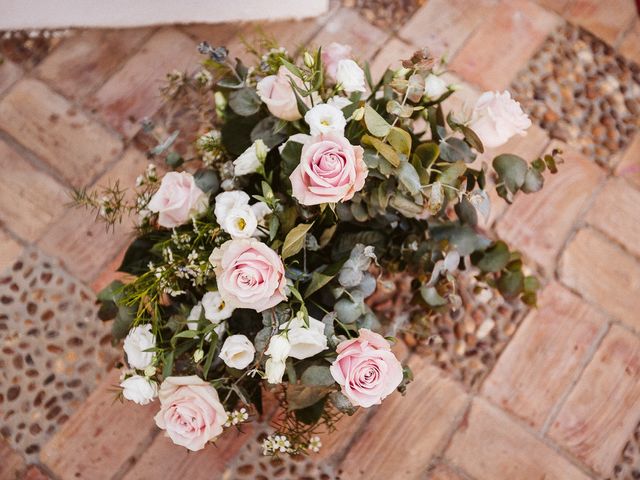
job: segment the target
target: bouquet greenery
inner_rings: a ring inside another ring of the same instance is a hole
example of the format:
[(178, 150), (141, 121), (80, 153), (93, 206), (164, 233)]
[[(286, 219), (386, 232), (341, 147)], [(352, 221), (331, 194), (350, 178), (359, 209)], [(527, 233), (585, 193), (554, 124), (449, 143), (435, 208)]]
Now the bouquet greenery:
[(403, 67), (374, 80), (367, 66), (356, 63), (348, 46), (333, 43), (322, 49), (304, 51), (297, 60), (275, 46), (256, 53), (259, 62), (251, 66), (230, 59), (226, 49), (204, 43), (198, 48), (206, 58), (200, 71), (193, 75), (170, 73), (168, 90), (189, 87), (208, 94), (208, 119), (216, 128), (201, 133), (188, 155), (178, 150), (176, 132), (151, 150), (150, 155), (163, 161), (164, 176), (152, 164), (138, 180), (133, 201), (116, 184), (102, 190), (74, 192), (76, 204), (95, 208), (109, 225), (133, 212), (137, 217), (137, 237), (128, 249), (119, 270), (133, 275), (129, 283), (114, 282), (100, 293), (102, 319), (115, 318), (112, 335), (123, 342), (127, 365), (121, 384), (123, 397), (143, 405), (160, 397), (156, 423), (176, 444), (198, 451), (228, 428), (261, 413), (264, 391), (271, 391), (282, 407), (274, 419), (274, 433), (264, 441), (264, 454), (317, 452), (319, 432), (333, 428), (339, 416), (376, 405), (397, 390), (402, 394), (412, 376), (391, 351), (394, 338), (382, 336), (400, 329), (399, 321), (371, 308), (367, 301), (383, 278), (398, 276), (411, 280), (412, 298), (408, 308), (431, 312), (460, 308), (455, 275), (463, 269), (507, 297), (535, 305), (537, 280), (523, 273), (521, 257), (501, 241), (493, 241), (477, 226), (479, 216), (489, 216), (488, 180), (493, 178), (498, 195), (510, 202), (517, 192), (532, 193), (542, 188), (545, 168), (555, 174), (558, 151), (530, 163), (515, 155), (501, 154), (488, 166), (475, 161), (485, 147), (496, 147), (530, 127), (530, 121), (507, 91), (483, 93), (472, 112), (444, 112), (442, 104), (456, 91), (441, 78), (445, 67), (422, 49), (402, 63)]

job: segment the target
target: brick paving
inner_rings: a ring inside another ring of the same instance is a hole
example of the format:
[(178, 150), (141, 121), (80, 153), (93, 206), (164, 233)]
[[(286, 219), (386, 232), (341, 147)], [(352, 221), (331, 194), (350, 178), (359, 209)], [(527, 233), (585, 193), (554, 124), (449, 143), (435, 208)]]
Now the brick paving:
[[(618, 462), (640, 465), (638, 459), (628, 459), (640, 416), (640, 132), (606, 168), (554, 139), (544, 130), (534, 126), (527, 137), (514, 139), (505, 149), (532, 159), (555, 146), (563, 149), (566, 162), (538, 195), (518, 198), (510, 209), (495, 202), (489, 227), (522, 251), (532, 269), (541, 272), (545, 287), (537, 309), (528, 314), (479, 388), (469, 389), (416, 352), (409, 355), (417, 376), (404, 399), (396, 395), (379, 407), (344, 420), (338, 431), (324, 437), (325, 450), (315, 460), (341, 478), (417, 478), (434, 480), (633, 479), (640, 471), (621, 478)], [(374, 74), (424, 45), (450, 58), (449, 78), (468, 88), (459, 94), (459, 105), (471, 103), (483, 89), (508, 88), (547, 37), (569, 21), (597, 36), (630, 62), (640, 62), (640, 22), (632, 0), (427, 0), (405, 24), (388, 31), (372, 24), (359, 12), (333, 2), (328, 13), (317, 19), (260, 25), (194, 25), (111, 31), (83, 31), (10, 57), (0, 64), (0, 165), (5, 173), (0, 179), (0, 269), (7, 269), (29, 248), (60, 258), (73, 278), (97, 290), (108, 281), (130, 236), (126, 223), (108, 235), (83, 212), (65, 208), (65, 191), (73, 186), (104, 183), (110, 178), (132, 179), (147, 163), (135, 140), (142, 118), (158, 113), (163, 104), (157, 89), (167, 71), (194, 68), (197, 57), (195, 46), (201, 38), (237, 49), (260, 28), (293, 51), (303, 43), (321, 44), (335, 40), (352, 43), (356, 54), (371, 61)], [(243, 446), (254, 433), (228, 435), (213, 448), (192, 456), (169, 444), (153, 425), (154, 407), (114, 404), (112, 387), (117, 381), (117, 372), (111, 373), (42, 448), (37, 466), (31, 465), (8, 443), (0, 439), (0, 479), (52, 479), (233, 478), (232, 464), (252, 478), (244, 463), (257, 451)]]

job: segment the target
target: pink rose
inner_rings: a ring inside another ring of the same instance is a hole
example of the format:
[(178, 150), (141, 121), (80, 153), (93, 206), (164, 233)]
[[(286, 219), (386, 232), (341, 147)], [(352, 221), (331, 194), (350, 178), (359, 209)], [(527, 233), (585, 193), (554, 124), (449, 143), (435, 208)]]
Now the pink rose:
[(391, 351), (389, 342), (380, 335), (364, 328), (359, 330), (359, 337), (341, 342), (337, 348), (338, 356), (329, 369), (333, 377), (342, 388), (342, 393), (356, 406), (369, 407), (375, 404), (380, 404), (382, 400), (393, 392), (403, 380), (403, 370), (400, 363)]
[[(290, 83), (291, 78), (297, 86), (303, 88), (302, 80), (294, 76), (288, 71), (286, 67), (281, 66), (278, 71), (278, 75), (269, 75), (257, 83), (257, 93), (260, 98), (267, 106), (270, 112), (275, 116), (283, 120), (292, 121), (302, 118), (302, 116), (298, 110), (295, 94)], [(304, 101), (310, 105), (309, 97), (305, 97)]]
[(210, 261), (214, 267), (218, 289), (224, 301), (234, 308), (249, 308), (260, 312), (276, 305), (286, 299), (285, 290), (286, 282), (284, 265), (278, 254), (266, 245), (253, 238), (247, 239), (234, 239), (226, 242), (220, 247), (215, 249), (211, 255)]
[(337, 75), (338, 65), (341, 60), (351, 59), (352, 47), (347, 45), (334, 42), (322, 49), (322, 61), (325, 66), (327, 75), (334, 81), (336, 81)]
[(151, 211), (159, 214), (158, 219), (158, 224), (163, 227), (170, 228), (174, 228), (185, 223), (192, 217), (204, 212), (208, 205), (208, 196), (197, 186), (193, 177), (190, 173), (184, 172), (169, 172), (163, 178), (159, 189), (153, 196), (149, 202), (147, 208)]
[(167, 377), (161, 385), (159, 395), (161, 407), (155, 418), (157, 426), (166, 431), (166, 435), (176, 444), (193, 451), (201, 450), (209, 441), (213, 440), (222, 433), (224, 424), (227, 420), (227, 415), (215, 389), (207, 382), (194, 375), (183, 377)]
[(352, 146), (347, 139), (335, 133), (329, 133), (312, 137), (302, 148), (300, 163), (292, 173), (290, 177), (293, 189), (293, 195), (302, 205), (314, 205), (324, 203), (332, 203), (350, 200), (355, 193), (363, 188), (368, 171), (367, 167), (363, 159), (363, 149), (359, 146)]

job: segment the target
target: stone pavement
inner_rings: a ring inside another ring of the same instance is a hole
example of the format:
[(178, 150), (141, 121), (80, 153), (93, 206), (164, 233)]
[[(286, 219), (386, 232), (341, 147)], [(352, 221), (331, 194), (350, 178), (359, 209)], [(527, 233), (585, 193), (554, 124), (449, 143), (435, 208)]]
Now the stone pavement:
[[(343, 420), (338, 432), (324, 437), (324, 449), (316, 459), (271, 462), (260, 458), (256, 443), (261, 426), (224, 436), (215, 446), (193, 455), (169, 444), (152, 423), (154, 408), (112, 403), (117, 372), (109, 370), (118, 354), (106, 352), (107, 339), (84, 345), (67, 332), (62, 340), (46, 322), (97, 322), (86, 293), (75, 307), (47, 290), (46, 283), (71, 293), (104, 286), (129, 238), (126, 224), (109, 234), (82, 211), (66, 208), (66, 191), (73, 186), (106, 182), (109, 177), (134, 178), (147, 162), (136, 141), (142, 117), (154, 115), (163, 105), (157, 92), (167, 70), (192, 68), (198, 58), (195, 46), (200, 39), (240, 50), (242, 37), (254, 31), (255, 25), (182, 26), (111, 31), (78, 31), (64, 38), (28, 41), (24, 48), (5, 49), (0, 71), (0, 271), (0, 337), (2, 344), (0, 393), (0, 479), (50, 479), (243, 478), (415, 478), (437, 480), (640, 479), (640, 109), (640, 22), (633, 0), (427, 0), (396, 29), (379, 27), (370, 9), (365, 12), (333, 4), (330, 12), (319, 19), (263, 25), (263, 29), (291, 50), (304, 43), (323, 44), (333, 40), (352, 44), (357, 55), (370, 60), (375, 74), (424, 45), (450, 58), (450, 79), (466, 87), (459, 97), (469, 103), (483, 90), (516, 87), (516, 95), (529, 90), (540, 103), (529, 135), (502, 148), (532, 159), (553, 148), (562, 148), (566, 162), (538, 195), (518, 197), (510, 208), (494, 205), (490, 227), (523, 252), (531, 268), (539, 272), (545, 285), (537, 308), (507, 331), (508, 340), (484, 375), (471, 387), (418, 351), (405, 351), (417, 377), (404, 399), (394, 395), (381, 406)], [(33, 360), (27, 351), (33, 343), (42, 345), (41, 356), (58, 377), (26, 383)], [(562, 78), (544, 72), (584, 70), (585, 93), (576, 79), (569, 94), (563, 90)], [(29, 280), (32, 262), (45, 288), (21, 292), (23, 277)], [(563, 34), (577, 51), (561, 57), (552, 46)], [(611, 101), (602, 105), (595, 121), (588, 99), (610, 95)], [(551, 105), (539, 89), (557, 87), (561, 99)], [(19, 318), (27, 323), (25, 337), (9, 336)], [(44, 296), (53, 306), (44, 313), (37, 310)], [(594, 150), (601, 134), (607, 150)], [(607, 65), (599, 67), (599, 57), (610, 56)], [(90, 367), (81, 367), (83, 357), (92, 358)], [(589, 130), (602, 124), (606, 129), (596, 134)], [(83, 373), (96, 376), (90, 383)]]

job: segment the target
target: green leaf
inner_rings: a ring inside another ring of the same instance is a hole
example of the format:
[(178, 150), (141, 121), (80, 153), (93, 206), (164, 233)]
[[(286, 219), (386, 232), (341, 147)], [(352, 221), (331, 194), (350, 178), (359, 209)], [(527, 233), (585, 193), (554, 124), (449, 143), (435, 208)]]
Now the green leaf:
[(454, 208), (456, 213), (461, 221), (471, 226), (476, 226), (478, 219), (477, 212), (474, 206), (470, 202), (466, 196), (463, 196), (459, 203), (456, 204)]
[(295, 97), (298, 111), (303, 118), (309, 109), (309, 108), (302, 99), (298, 93), (299, 87), (297, 87), (292, 79), (290, 79), (290, 84)]
[(522, 272), (518, 270), (519, 271), (507, 271), (503, 272), (497, 282), (498, 289), (505, 298), (514, 298), (524, 291), (524, 276)]
[(258, 112), (262, 103), (254, 88), (245, 87), (238, 90), (232, 91), (229, 95), (229, 107), (237, 114), (241, 116), (250, 116)]
[(480, 153), (484, 153), (484, 147), (481, 140), (473, 130), (468, 127), (464, 125), (460, 125), (459, 128), (463, 134), (467, 142)]
[(297, 384), (289, 384), (287, 387), (287, 395), (288, 407), (290, 411), (302, 409), (313, 405), (323, 399), (332, 391), (332, 387), (322, 386), (313, 386)]
[(185, 338), (192, 339), (198, 336), (198, 331), (196, 330), (185, 330), (173, 336), (174, 339), (181, 338)]
[(406, 161), (402, 161), (400, 165), (398, 172), (398, 180), (402, 186), (404, 186), (408, 192), (412, 195), (416, 195), (420, 193), (421, 189), (421, 182), (418, 173), (413, 165)]
[(150, 236), (143, 236), (135, 239), (128, 248), (125, 254), (121, 264), (118, 268), (118, 271), (128, 273), (134, 275), (139, 275), (146, 272), (148, 268), (147, 266), (154, 257), (150, 251), (155, 244), (155, 240), (152, 240)]
[(488, 238), (475, 232), (474, 229), (467, 225), (463, 225), (447, 224), (448, 225), (436, 226), (430, 229), (431, 235), (436, 241), (447, 240), (456, 247), (456, 249), (461, 256), (469, 255), (474, 252), (486, 249), (492, 243)]
[(337, 228), (338, 224), (336, 223), (323, 231), (319, 239), (319, 244), (320, 248), (323, 248), (327, 246), (332, 238)]
[(433, 164), (440, 154), (440, 150), (437, 144), (433, 142), (426, 142), (428, 143), (423, 143), (417, 146), (413, 156), (414, 160), (417, 160), (425, 169), (430, 167)]
[(194, 180), (196, 184), (203, 192), (211, 194), (215, 193), (218, 191), (220, 183), (216, 171), (212, 169), (199, 169), (194, 176)]
[(507, 244), (501, 241), (497, 241), (495, 244), (485, 251), (483, 257), (477, 262), (476, 266), (485, 272), (498, 272), (507, 266), (510, 259), (510, 254)]
[(249, 117), (238, 116), (230, 111), (228, 116), (220, 129), (222, 141), (223, 145), (230, 154), (234, 156), (239, 156), (248, 148), (252, 145), (251, 133), (259, 120), (257, 115)]
[(534, 276), (525, 276), (524, 281), (523, 288), (525, 293), (534, 293), (538, 290), (539, 290), (541, 285), (540, 284), (538, 279)]
[(344, 262), (341, 261), (333, 264), (320, 271), (317, 270), (313, 272), (311, 276), (311, 280), (304, 293), (305, 299), (323, 287), (332, 280), (339, 271), (342, 266)]
[(381, 154), (392, 166), (397, 168), (400, 164), (401, 160), (398, 154), (393, 147), (387, 144), (376, 138), (369, 135), (363, 135), (361, 141), (363, 144), (367, 144), (373, 146), (379, 154)]
[(542, 189), (544, 182), (544, 178), (540, 172), (540, 171), (530, 166), (526, 173), (524, 182), (522, 186), (522, 191), (526, 193), (533, 193), (538, 191)]
[(441, 140), (439, 144), (440, 150), (440, 158), (445, 161), (451, 163), (462, 161), (466, 163), (470, 163), (475, 159), (476, 155), (471, 150), (468, 144), (459, 138), (452, 137), (445, 140)]
[(459, 183), (459, 178), (463, 175), (466, 170), (466, 166), (464, 162), (460, 161), (447, 167), (439, 177), (439, 181), (443, 184), (453, 186), (457, 186)]
[(364, 118), (365, 124), (369, 132), (373, 135), (377, 137), (384, 137), (389, 134), (391, 129), (391, 125), (377, 112), (368, 103), (365, 107)]
[(286, 139), (286, 135), (280, 132), (278, 128), (280, 125), (280, 120), (274, 117), (270, 116), (263, 119), (255, 125), (250, 134), (251, 141), (254, 142), (260, 138), (268, 148), (273, 148), (281, 143)]
[(296, 254), (303, 248), (307, 232), (308, 232), (314, 223), (309, 224), (301, 224), (290, 230), (285, 239), (281, 254), (283, 260)]
[(348, 415), (352, 415), (356, 412), (357, 408), (350, 401), (345, 395), (340, 392), (334, 392), (329, 395), (329, 399), (331, 402), (339, 411)]
[(301, 79), (303, 79), (303, 76), (301, 71), (298, 67), (287, 60), (283, 57), (281, 59), (282, 64), (292, 73), (292, 74)]
[(166, 378), (170, 376), (171, 376), (173, 370), (174, 356), (174, 351), (167, 351), (164, 356), (163, 361), (163, 377)]
[(412, 143), (411, 135), (406, 131), (400, 128), (396, 127), (392, 127), (388, 135), (387, 140), (394, 148), (394, 149), (408, 157), (411, 151), (411, 147)]
[(283, 161), (282, 166), (283, 173), (287, 178), (292, 173), (295, 168), (299, 165), (303, 146), (302, 144), (294, 141), (287, 141), (280, 155)]
[(517, 155), (507, 154), (503, 154), (494, 158), (493, 163), (493, 167), (499, 178), (499, 182), (504, 183), (505, 187), (514, 195), (524, 183), (528, 168), (526, 161)]
[(324, 365), (311, 365), (302, 373), (301, 380), (302, 384), (313, 386), (331, 386), (335, 384), (335, 381), (331, 374), (329, 367)]
[(320, 419), (325, 409), (326, 396), (311, 406), (301, 409), (295, 410), (295, 416), (299, 421), (308, 425), (313, 425), (317, 423)]

